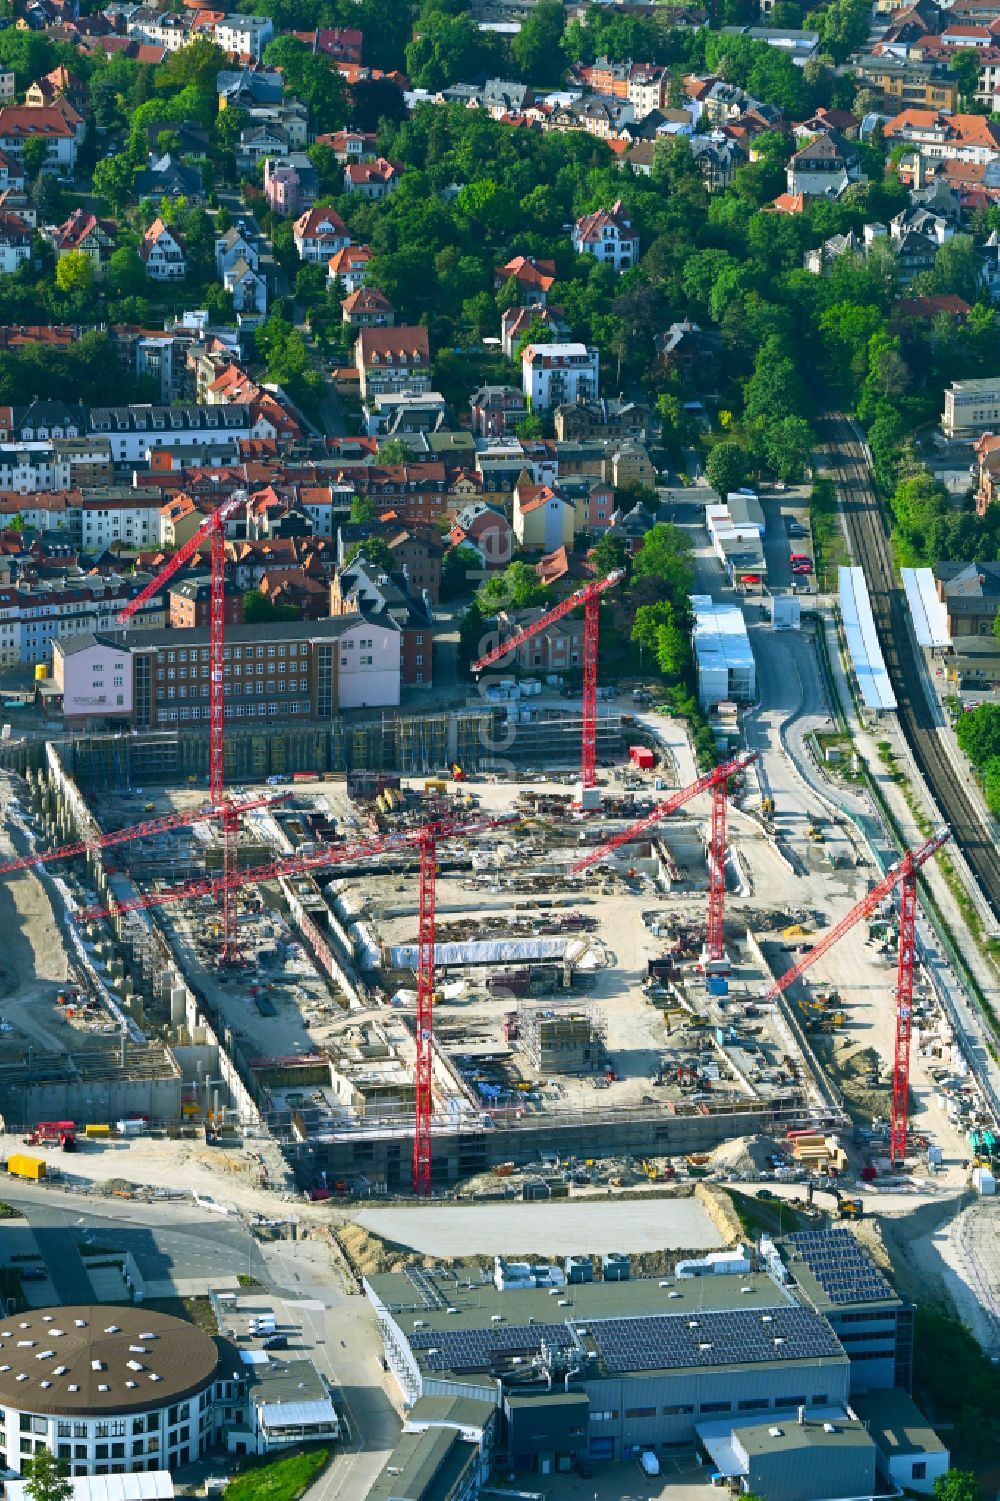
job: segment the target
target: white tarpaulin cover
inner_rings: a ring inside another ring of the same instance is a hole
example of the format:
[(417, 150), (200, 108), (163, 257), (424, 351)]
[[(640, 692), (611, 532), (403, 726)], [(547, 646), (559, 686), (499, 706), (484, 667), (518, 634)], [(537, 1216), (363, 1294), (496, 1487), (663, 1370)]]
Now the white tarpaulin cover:
[[(578, 936), (552, 936), (515, 938), (435, 944), (435, 966), (494, 964), (575, 958), (585, 947)], [(417, 945), (405, 945), (390, 948), (390, 966), (394, 969), (415, 968), (418, 961)]]

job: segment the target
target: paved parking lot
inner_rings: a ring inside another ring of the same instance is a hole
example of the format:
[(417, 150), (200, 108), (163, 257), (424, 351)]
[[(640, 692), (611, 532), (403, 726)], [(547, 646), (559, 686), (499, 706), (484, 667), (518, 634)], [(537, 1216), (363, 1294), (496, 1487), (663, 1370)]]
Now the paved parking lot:
[(693, 1454), (689, 1452), (673, 1458), (661, 1458), (661, 1476), (651, 1478), (644, 1475), (636, 1462), (594, 1465), (594, 1476), (585, 1478), (575, 1473), (546, 1476), (520, 1474), (498, 1478), (497, 1491), (515, 1491), (521, 1496), (535, 1496), (546, 1501), (710, 1501), (711, 1496), (722, 1497), (727, 1493), (711, 1489), (709, 1466), (699, 1466)]

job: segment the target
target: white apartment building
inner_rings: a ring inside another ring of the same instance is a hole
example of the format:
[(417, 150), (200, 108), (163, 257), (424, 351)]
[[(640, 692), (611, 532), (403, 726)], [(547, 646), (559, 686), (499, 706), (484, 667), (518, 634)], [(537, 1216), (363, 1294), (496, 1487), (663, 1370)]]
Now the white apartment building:
[(274, 35), (273, 23), (270, 17), (232, 13), (216, 23), (214, 30), (214, 39), (223, 51), (259, 61), (268, 42)]
[(522, 355), (522, 381), (524, 393), (534, 409), (549, 409), (561, 404), (592, 398), (598, 394), (599, 374), (599, 352), (581, 343), (535, 344), (526, 346)]
[(76, 530), (83, 551), (99, 553), (119, 542), (136, 549), (159, 546), (161, 503), (159, 495), (146, 497), (138, 490), (134, 499), (124, 500), (99, 496), (83, 499), (78, 507), (70, 507), (67, 517), (70, 528)]
[(59, 455), (53, 443), (45, 441), (0, 444), (0, 491), (11, 491), (20, 494), (28, 494), (50, 490), (55, 491), (68, 489), (71, 485), (71, 465), (68, 457)]
[[(238, 441), (256, 435), (249, 404), (237, 403), (213, 405), (192, 403), (185, 405), (162, 406), (92, 407), (90, 413), (90, 431), (108, 438), (114, 463), (119, 465), (145, 462), (150, 452), (196, 446), (230, 448)], [(2, 483), (2, 458), (0, 458), (0, 488), (11, 488)]]
[(955, 381), (946, 391), (942, 427), (947, 437), (978, 437), (987, 430), (996, 430), (1000, 424), (1000, 379)]

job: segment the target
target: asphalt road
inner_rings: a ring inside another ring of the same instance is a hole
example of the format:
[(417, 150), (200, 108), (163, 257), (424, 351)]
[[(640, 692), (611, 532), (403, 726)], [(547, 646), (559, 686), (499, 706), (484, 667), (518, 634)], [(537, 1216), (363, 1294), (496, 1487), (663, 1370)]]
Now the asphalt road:
[[(78, 1250), (89, 1245), (131, 1252), (145, 1281), (227, 1278), (244, 1271), (266, 1282), (268, 1271), (257, 1243), (237, 1218), (206, 1213), (185, 1202), (162, 1205), (123, 1201), (120, 1210), (84, 1197), (50, 1190), (28, 1191), (4, 1185), (4, 1200), (28, 1215), (31, 1232), (62, 1302), (89, 1302), (94, 1295)], [(27, 1235), (22, 1221), (9, 1221), (3, 1226), (7, 1258), (18, 1251), (17, 1241)]]

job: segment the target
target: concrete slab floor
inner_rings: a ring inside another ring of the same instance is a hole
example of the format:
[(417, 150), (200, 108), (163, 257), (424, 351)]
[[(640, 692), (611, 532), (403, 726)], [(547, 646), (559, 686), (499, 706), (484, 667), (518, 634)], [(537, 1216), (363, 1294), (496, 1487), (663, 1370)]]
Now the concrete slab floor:
[(605, 1198), (596, 1197), (588, 1203), (480, 1204), (473, 1206), (374, 1208), (361, 1210), (353, 1219), (377, 1234), (430, 1255), (457, 1256), (495, 1252), (505, 1254), (539, 1251), (554, 1255), (669, 1249), (712, 1249), (722, 1246), (723, 1240), (707, 1213), (696, 1199), (616, 1200), (612, 1214)]

